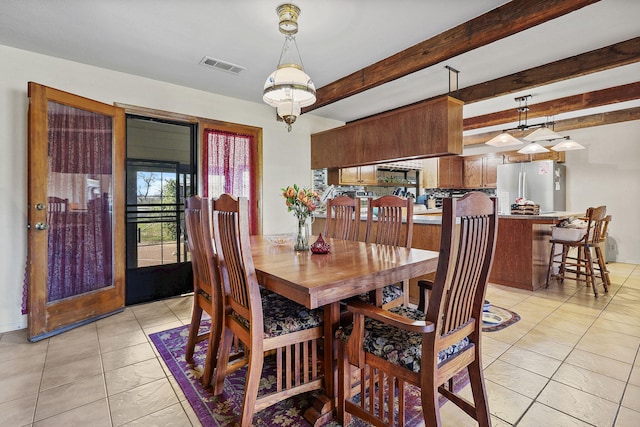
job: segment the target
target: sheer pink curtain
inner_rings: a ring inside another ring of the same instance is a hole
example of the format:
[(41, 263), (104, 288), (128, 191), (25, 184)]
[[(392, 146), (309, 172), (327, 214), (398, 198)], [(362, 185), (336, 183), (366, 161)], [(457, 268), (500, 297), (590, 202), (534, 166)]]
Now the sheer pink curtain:
[[(48, 192), (49, 199), (48, 264), (48, 301), (54, 301), (112, 285), (112, 219), (110, 209), (112, 196), (112, 121), (110, 117), (56, 103), (48, 102), (48, 155), (49, 169)], [(54, 206), (54, 200), (64, 200), (64, 207)]]
[(205, 142), (203, 149), (203, 168), (204, 172), (204, 197), (217, 197), (225, 192), (237, 196), (251, 197), (249, 175), (251, 171), (251, 160), (250, 156), (252, 143), (252, 136), (211, 129), (204, 130)]
[(257, 192), (254, 182), (257, 166), (257, 152), (255, 136), (215, 129), (203, 129), (204, 140), (202, 168), (203, 174), (203, 196), (214, 198), (224, 193), (230, 194), (236, 197), (244, 196), (248, 198), (250, 203), (250, 228), (252, 235), (258, 231), (258, 215), (256, 206)]

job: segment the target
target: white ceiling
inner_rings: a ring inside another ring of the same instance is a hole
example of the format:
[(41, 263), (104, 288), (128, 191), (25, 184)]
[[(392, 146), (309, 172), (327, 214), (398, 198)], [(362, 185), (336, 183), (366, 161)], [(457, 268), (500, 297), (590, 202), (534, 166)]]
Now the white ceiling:
[[(2, 0), (0, 7), (0, 44), (255, 102), (261, 102), (264, 80), (276, 67), (284, 39), (278, 30), (276, 8), (283, 0)], [(640, 0), (603, 0), (564, 16), (368, 91), (314, 110), (314, 114), (347, 122), (448, 92), (448, 65), (460, 71), (460, 88), (466, 87), (640, 36)], [(293, 0), (301, 9), (297, 42), (305, 68), (318, 88), (506, 3), (502, 0)], [(640, 63), (621, 67), (464, 106), (464, 116), (469, 117), (516, 108), (515, 96), (531, 94), (530, 105), (563, 97), (638, 81)], [(205, 55), (246, 67), (238, 76), (218, 71), (198, 64)], [(619, 109), (619, 105), (600, 108), (590, 113)], [(625, 103), (624, 108), (640, 105), (640, 101)], [(567, 117), (580, 116), (586, 112), (571, 112)]]

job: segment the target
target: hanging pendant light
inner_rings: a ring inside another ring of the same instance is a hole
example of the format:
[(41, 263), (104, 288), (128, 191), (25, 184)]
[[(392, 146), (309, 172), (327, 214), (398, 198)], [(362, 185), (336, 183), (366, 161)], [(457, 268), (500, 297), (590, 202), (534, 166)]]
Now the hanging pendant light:
[(571, 137), (565, 137), (565, 139), (559, 143), (550, 148), (555, 151), (567, 151), (584, 149), (586, 148), (582, 145), (569, 138)]
[(524, 142), (514, 137), (507, 132), (503, 132), (486, 142), (486, 144), (496, 147), (502, 147), (520, 145)]
[(533, 127), (539, 127), (522, 139), (531, 142), (517, 152), (524, 154), (532, 154), (549, 152), (549, 150), (537, 142), (542, 141), (551, 141), (561, 139), (564, 140), (551, 148), (556, 151), (566, 151), (571, 150), (584, 149), (585, 147), (570, 139), (554, 131), (547, 125), (553, 125), (553, 121), (548, 120), (544, 123), (536, 125), (528, 125), (527, 122), (529, 108), (527, 102), (531, 95), (514, 98), (519, 103), (518, 108), (518, 127), (506, 130), (489, 140), (485, 144), (497, 147), (503, 147), (520, 144), (523, 142), (507, 132), (510, 130), (516, 130), (523, 131)]
[(517, 151), (518, 153), (523, 154), (533, 154), (549, 152), (549, 149), (546, 148), (536, 142), (531, 142), (521, 149)]
[(276, 10), (279, 17), (279, 31), (285, 35), (285, 40), (277, 68), (266, 80), (263, 90), (263, 101), (269, 105), (277, 108), (277, 113), (287, 125), (288, 131), (291, 131), (291, 126), (300, 114), (302, 108), (313, 104), (316, 100), (316, 91), (314, 83), (304, 70), (295, 38), (298, 28), (297, 20), (301, 10), (293, 4), (281, 4)]
[(564, 138), (564, 136), (552, 130), (544, 125), (523, 138), (524, 140), (529, 141), (547, 141)]

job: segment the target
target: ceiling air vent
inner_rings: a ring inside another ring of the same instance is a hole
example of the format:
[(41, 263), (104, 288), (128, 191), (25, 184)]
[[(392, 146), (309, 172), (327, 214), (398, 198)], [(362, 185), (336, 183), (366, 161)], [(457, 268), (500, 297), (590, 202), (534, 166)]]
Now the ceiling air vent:
[(246, 69), (246, 67), (244, 67), (224, 61), (214, 58), (208, 56), (204, 56), (200, 62), (200, 64), (206, 66), (214, 68), (214, 69), (230, 73), (237, 75), (242, 71)]

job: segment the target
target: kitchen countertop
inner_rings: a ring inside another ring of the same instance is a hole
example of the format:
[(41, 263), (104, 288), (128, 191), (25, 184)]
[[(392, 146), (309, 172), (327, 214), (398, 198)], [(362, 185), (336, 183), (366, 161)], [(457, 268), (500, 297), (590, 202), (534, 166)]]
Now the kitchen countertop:
[(584, 212), (564, 211), (555, 211), (551, 212), (540, 213), (539, 215), (529, 215), (507, 214), (499, 214), (499, 219), (540, 220), (559, 220), (567, 218), (572, 216), (576, 217), (580, 217), (584, 215)]

